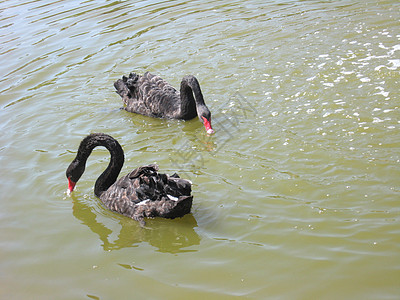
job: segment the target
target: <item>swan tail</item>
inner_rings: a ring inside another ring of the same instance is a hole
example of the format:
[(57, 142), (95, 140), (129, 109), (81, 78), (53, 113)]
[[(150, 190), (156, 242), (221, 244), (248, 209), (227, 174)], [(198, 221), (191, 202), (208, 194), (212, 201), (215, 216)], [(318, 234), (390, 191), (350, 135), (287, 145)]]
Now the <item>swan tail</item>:
[(140, 183), (140, 187), (136, 191), (139, 199), (149, 199), (156, 200), (161, 198), (162, 196), (169, 195), (175, 198), (179, 198), (181, 196), (191, 196), (191, 189), (192, 181), (180, 178), (176, 173), (171, 176), (162, 173), (158, 173), (159, 167), (155, 164), (151, 164), (145, 166), (139, 167), (132, 171), (128, 176), (131, 180), (139, 178)]
[(186, 214), (190, 213), (191, 208), (193, 200), (193, 196), (181, 196), (175, 200), (165, 197), (158, 201), (150, 201), (152, 200), (143, 201), (143, 204), (136, 205), (136, 208), (134, 213), (131, 217), (135, 220), (139, 221), (141, 225), (144, 225), (144, 218), (149, 218), (160, 217), (164, 218), (173, 219), (178, 217), (182, 217)]
[(122, 98), (127, 97), (131, 97), (130, 92), (126, 84), (123, 79), (118, 79), (115, 83), (114, 81), (114, 86), (116, 90), (116, 91)]
[(180, 177), (174, 177), (172, 176), (177, 176), (179, 175), (175, 174), (169, 177), (168, 178), (168, 183), (166, 189), (167, 194), (171, 195), (175, 197), (184, 196), (190, 196), (191, 194), (191, 188), (192, 182), (188, 180), (179, 178)]
[(170, 218), (181, 217), (185, 215), (186, 214), (190, 213), (192, 205), (193, 200), (193, 196), (180, 196), (175, 204), (175, 205), (174, 209), (165, 216), (165, 218)]
[(128, 175), (131, 180), (135, 180), (139, 185), (136, 191), (137, 199), (141, 200), (135, 206), (132, 218), (139, 221), (143, 226), (144, 218), (151, 218), (155, 217), (172, 218), (181, 217), (190, 212), (192, 205), (193, 197), (191, 194), (191, 181), (183, 179), (176, 175), (172, 177), (158, 172), (158, 166), (154, 164), (137, 168)]
[(115, 184), (116, 189), (112, 187), (102, 194), (101, 198), (106, 207), (112, 210), (127, 216), (139, 222), (141, 226), (145, 225), (145, 218), (163, 217), (172, 219), (177, 217), (181, 217), (190, 212), (192, 205), (193, 198), (191, 194), (191, 181), (182, 179), (177, 175), (169, 176), (166, 174), (158, 173), (158, 167), (155, 163), (137, 168), (125, 176), (120, 178)]
[(172, 200), (166, 201), (166, 203), (165, 207), (161, 206), (157, 206), (157, 212), (160, 217), (173, 219), (177, 217), (181, 217), (191, 212), (190, 211), (192, 206), (193, 196), (181, 196), (176, 200)]
[(119, 79), (113, 83), (117, 93), (121, 96), (125, 103), (127, 99), (131, 99), (135, 93), (137, 89), (137, 84), (139, 77), (136, 73), (131, 73), (130, 72), (129, 77), (123, 76), (122, 79)]

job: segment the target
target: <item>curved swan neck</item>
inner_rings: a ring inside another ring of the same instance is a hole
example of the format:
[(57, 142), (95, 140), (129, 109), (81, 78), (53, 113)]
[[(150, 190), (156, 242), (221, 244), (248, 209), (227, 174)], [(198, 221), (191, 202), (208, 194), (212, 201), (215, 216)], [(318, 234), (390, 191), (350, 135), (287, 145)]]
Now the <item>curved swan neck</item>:
[(180, 90), (181, 98), (181, 112), (182, 116), (186, 119), (190, 119), (196, 116), (198, 111), (198, 107), (206, 106), (205, 105), (204, 99), (201, 91), (200, 86), (196, 78), (190, 75), (183, 77), (181, 84)]
[(90, 155), (93, 149), (99, 146), (105, 147), (110, 152), (111, 156), (109, 164), (105, 171), (100, 175), (96, 181), (94, 189), (94, 194), (98, 197), (112, 185), (116, 181), (124, 162), (124, 153), (122, 148), (119, 143), (115, 139), (108, 135), (100, 133), (94, 133), (83, 139), (79, 147), (77, 155), (73, 162), (71, 164), (67, 171), (67, 178), (69, 173), (73, 174), (76, 178), (72, 178), (72, 181), (77, 182), (84, 171), (87, 159)]

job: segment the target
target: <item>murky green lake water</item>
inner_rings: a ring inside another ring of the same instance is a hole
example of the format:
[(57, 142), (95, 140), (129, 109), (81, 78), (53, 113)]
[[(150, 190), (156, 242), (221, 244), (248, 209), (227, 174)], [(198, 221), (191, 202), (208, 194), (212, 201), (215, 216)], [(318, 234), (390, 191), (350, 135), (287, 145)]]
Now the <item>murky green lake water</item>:
[[(0, 130), (1, 199), (0, 218), (0, 299), (227, 299), (238, 297), (257, 299), (400, 299), (400, 117), (399, 110), (400, 62), (400, 4), (397, 0), (379, 1), (165, 1), (10, 1), (0, 1)], [(105, 132), (117, 138), (126, 152), (125, 173), (140, 165), (156, 162), (165, 173), (177, 172), (193, 181), (194, 206), (191, 214), (176, 220), (155, 219), (147, 221), (147, 228), (141, 228), (137, 222), (107, 211), (93, 194), (94, 181), (108, 163), (107, 150), (98, 149), (91, 156), (85, 173), (72, 197), (67, 197), (65, 171), (83, 137), (92, 132)], [(177, 87), (184, 75), (193, 74), (199, 79), (207, 104), (213, 114), (214, 136), (207, 136), (201, 122), (152, 119), (118, 110), (123, 104), (113, 88), (113, 81), (131, 71), (156, 73)]]

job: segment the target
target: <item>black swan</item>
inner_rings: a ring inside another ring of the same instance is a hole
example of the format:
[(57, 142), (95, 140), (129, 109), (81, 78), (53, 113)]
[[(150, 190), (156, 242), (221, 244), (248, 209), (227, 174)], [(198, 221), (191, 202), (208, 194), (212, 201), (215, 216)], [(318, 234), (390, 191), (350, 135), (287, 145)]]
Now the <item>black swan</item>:
[(77, 182), (84, 172), (87, 159), (95, 147), (100, 146), (107, 148), (111, 155), (109, 165), (96, 181), (94, 189), (94, 193), (104, 204), (109, 209), (131, 218), (140, 222), (141, 225), (145, 225), (144, 218), (149, 217), (177, 218), (189, 213), (192, 205), (191, 184), (189, 180), (182, 179), (176, 174), (171, 176), (164, 174), (158, 173), (158, 166), (154, 164), (140, 167), (117, 180), (119, 174), (124, 162), (124, 152), (117, 140), (107, 134), (99, 133), (93, 133), (84, 138), (81, 142), (76, 156), (67, 169), (66, 174), (68, 181), (68, 195), (72, 192)]
[(198, 116), (201, 122), (203, 123), (208, 134), (210, 134), (214, 132), (211, 126), (211, 114), (208, 108), (205, 104), (199, 83), (195, 77), (191, 75), (183, 77), (179, 92), (167, 82), (160, 77), (147, 72), (142, 76), (130, 72), (129, 77), (124, 76), (113, 84), (117, 92), (122, 98), (124, 103), (124, 109), (130, 112), (136, 113), (151, 117), (189, 120)]

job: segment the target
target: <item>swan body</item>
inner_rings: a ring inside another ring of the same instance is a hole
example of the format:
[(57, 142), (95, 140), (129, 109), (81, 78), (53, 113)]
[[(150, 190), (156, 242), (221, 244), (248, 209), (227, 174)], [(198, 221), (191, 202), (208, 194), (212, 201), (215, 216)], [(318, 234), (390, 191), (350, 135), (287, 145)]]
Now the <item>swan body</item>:
[(189, 120), (198, 116), (200, 120), (204, 125), (207, 132), (210, 134), (214, 132), (211, 125), (211, 113), (205, 103), (198, 81), (194, 76), (190, 75), (183, 77), (179, 92), (172, 86), (159, 76), (147, 72), (141, 76), (130, 72), (129, 77), (123, 76), (122, 79), (118, 79), (114, 84), (116, 91), (121, 97), (124, 103), (124, 109), (130, 112), (136, 113), (151, 117)]
[(106, 208), (139, 221), (141, 225), (145, 224), (144, 219), (150, 217), (177, 218), (189, 213), (192, 205), (191, 184), (189, 180), (182, 179), (176, 174), (170, 176), (166, 174), (158, 173), (158, 166), (154, 164), (139, 167), (117, 180), (119, 174), (124, 162), (124, 155), (123, 150), (119, 143), (115, 139), (108, 135), (101, 133), (95, 133), (87, 136), (81, 142), (76, 156), (67, 169), (66, 174), (68, 181), (68, 195), (72, 192), (77, 182), (84, 172), (87, 159), (90, 155), (93, 149), (98, 146), (104, 146), (109, 150), (111, 157), (109, 164), (105, 171), (100, 175), (95, 184), (94, 193), (102, 201)]

